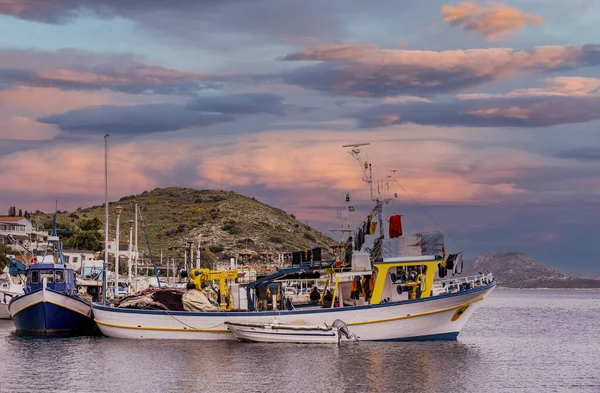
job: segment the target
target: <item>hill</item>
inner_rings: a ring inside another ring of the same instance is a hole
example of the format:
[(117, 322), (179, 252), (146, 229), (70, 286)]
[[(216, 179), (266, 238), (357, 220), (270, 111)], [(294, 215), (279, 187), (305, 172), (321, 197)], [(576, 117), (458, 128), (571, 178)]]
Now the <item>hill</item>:
[[(268, 252), (288, 252), (321, 247), (325, 258), (333, 240), (296, 219), (294, 215), (251, 198), (230, 191), (210, 190), (199, 190), (188, 188), (169, 187), (171, 188), (159, 188), (136, 195), (127, 196), (109, 204), (110, 221), (109, 226), (110, 237), (114, 237), (116, 221), (115, 206), (123, 206), (123, 211), (120, 220), (120, 242), (127, 242), (129, 235), (129, 220), (134, 220), (134, 203), (138, 202), (155, 259), (162, 249), (164, 256), (182, 258), (186, 241), (201, 242), (206, 251), (204, 255), (210, 258), (212, 253), (217, 259), (225, 260), (240, 253), (254, 253), (254, 261), (259, 259), (257, 254)], [(62, 211), (57, 216), (57, 222), (63, 225), (77, 225), (95, 218), (102, 220), (102, 231), (104, 231), (104, 205), (80, 208), (72, 212)], [(140, 252), (147, 252), (144, 236), (141, 225), (139, 225), (139, 244)], [(39, 218), (49, 220), (52, 216), (48, 214)]]
[(600, 280), (586, 279), (571, 276), (565, 272), (558, 269), (552, 266), (544, 264), (522, 253), (505, 251), (481, 254), (466, 264), (465, 269), (466, 273), (471, 273), (487, 271), (491, 271), (495, 276), (499, 286), (514, 288), (600, 288)]

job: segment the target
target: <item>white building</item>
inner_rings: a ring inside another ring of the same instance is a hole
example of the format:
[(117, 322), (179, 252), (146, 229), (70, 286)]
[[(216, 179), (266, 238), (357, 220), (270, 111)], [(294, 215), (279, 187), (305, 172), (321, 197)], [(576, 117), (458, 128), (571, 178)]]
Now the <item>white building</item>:
[(27, 234), (32, 231), (32, 223), (27, 219), (23, 217), (0, 216), (0, 235), (4, 239), (6, 236), (11, 235), (17, 238), (21, 238), (23, 239), (27, 238)]
[[(8, 238), (10, 236), (18, 241), (30, 250), (42, 250), (46, 248), (47, 244), (47, 240), (49, 235), (48, 231), (42, 230), (34, 230), (31, 222), (27, 219), (23, 217), (0, 216), (0, 244), (5, 244), (10, 245), (12, 244)], [(18, 249), (19, 247), (13, 246), (12, 249)]]
[[(128, 260), (129, 255), (129, 243), (120, 241), (118, 254), (120, 259)], [(109, 238), (108, 243), (108, 250), (110, 255), (114, 255), (116, 248), (116, 239), (112, 238)], [(131, 246), (132, 247), (131, 256), (132, 260), (136, 260), (136, 252), (135, 245), (133, 242)]]
[(90, 260), (94, 260), (94, 252), (87, 250), (63, 250), (64, 259), (66, 263), (79, 268), (83, 262)]

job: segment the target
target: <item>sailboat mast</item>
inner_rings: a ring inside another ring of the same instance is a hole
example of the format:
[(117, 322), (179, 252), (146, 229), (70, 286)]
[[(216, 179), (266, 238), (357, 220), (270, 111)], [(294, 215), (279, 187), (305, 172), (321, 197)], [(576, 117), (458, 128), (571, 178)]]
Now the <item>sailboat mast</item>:
[(103, 304), (106, 305), (106, 301), (107, 281), (106, 271), (108, 259), (108, 247), (109, 225), (109, 219), (108, 196), (108, 142), (109, 134), (104, 135), (105, 143), (105, 207), (105, 229), (104, 250), (103, 273), (102, 291), (103, 295)]
[(134, 271), (134, 275), (137, 279), (138, 271), (138, 204), (136, 200), (135, 205), (135, 230), (134, 234), (135, 238), (135, 243), (134, 264), (135, 268)]

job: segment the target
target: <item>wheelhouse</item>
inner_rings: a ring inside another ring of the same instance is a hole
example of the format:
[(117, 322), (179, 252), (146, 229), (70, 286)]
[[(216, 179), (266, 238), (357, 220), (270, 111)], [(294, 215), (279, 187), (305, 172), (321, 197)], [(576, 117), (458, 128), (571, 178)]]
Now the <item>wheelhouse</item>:
[(42, 289), (45, 280), (46, 284), (46, 288), (63, 293), (76, 293), (76, 278), (74, 270), (67, 268), (63, 265), (57, 264), (31, 264), (27, 271), (27, 280), (25, 289), (25, 293), (33, 292)]

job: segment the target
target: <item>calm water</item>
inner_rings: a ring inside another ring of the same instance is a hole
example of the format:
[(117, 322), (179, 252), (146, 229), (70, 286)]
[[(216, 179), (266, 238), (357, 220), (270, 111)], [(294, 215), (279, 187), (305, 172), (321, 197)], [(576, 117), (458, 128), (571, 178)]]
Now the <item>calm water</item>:
[(338, 346), (265, 345), (230, 342), (139, 341), (116, 340), (102, 337), (52, 338), (22, 338), (14, 335), (12, 321), (0, 321), (0, 393), (24, 392), (328, 392), (600, 392), (600, 291), (496, 290), (473, 316), (457, 342), (374, 343), (344, 343)]

